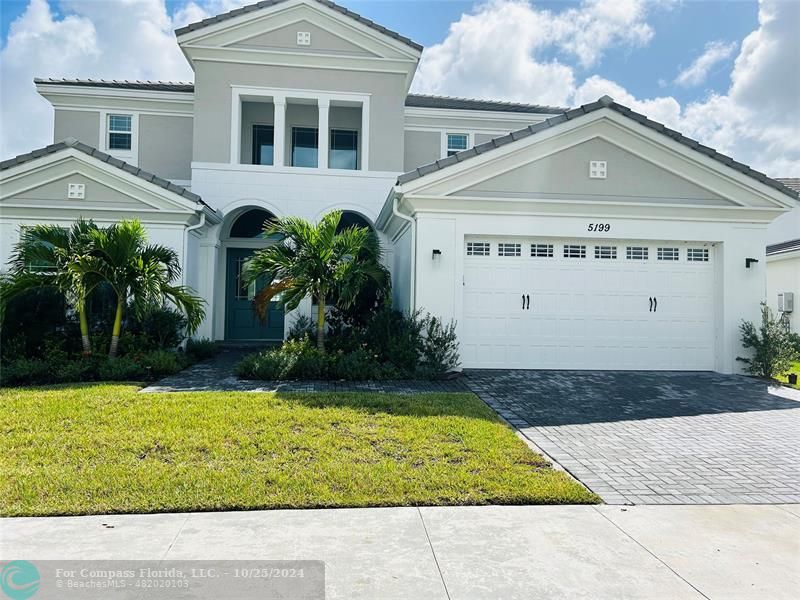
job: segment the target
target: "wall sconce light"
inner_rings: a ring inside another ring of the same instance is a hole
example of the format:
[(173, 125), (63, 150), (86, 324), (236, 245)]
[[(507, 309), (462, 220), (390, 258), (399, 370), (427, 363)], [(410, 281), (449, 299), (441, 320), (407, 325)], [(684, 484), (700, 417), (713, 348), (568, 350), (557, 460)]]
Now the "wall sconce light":
[(746, 267), (747, 269), (751, 268), (751, 265), (759, 262), (757, 259), (753, 258), (746, 258), (745, 261)]
[(442, 253), (440, 249), (433, 249), (432, 252), (432, 260), (434, 260), (442, 255)]

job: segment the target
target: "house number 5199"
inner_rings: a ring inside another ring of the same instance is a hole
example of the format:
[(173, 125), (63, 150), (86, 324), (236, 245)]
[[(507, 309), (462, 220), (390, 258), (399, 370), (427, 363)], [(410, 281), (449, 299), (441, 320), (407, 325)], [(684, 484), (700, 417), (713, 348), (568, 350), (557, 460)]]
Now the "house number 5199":
[(590, 223), (588, 226), (588, 232), (609, 232), (611, 227), (609, 223)]

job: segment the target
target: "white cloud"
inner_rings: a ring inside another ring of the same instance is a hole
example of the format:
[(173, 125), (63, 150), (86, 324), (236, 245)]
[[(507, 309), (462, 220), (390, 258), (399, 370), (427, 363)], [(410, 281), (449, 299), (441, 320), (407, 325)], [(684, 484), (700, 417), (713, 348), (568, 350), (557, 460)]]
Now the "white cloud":
[(675, 79), (675, 83), (681, 86), (687, 87), (701, 85), (707, 78), (709, 73), (715, 66), (731, 57), (736, 48), (736, 43), (727, 43), (720, 41), (713, 41), (707, 43), (702, 54), (698, 57), (686, 68), (681, 71)]
[[(761, 0), (758, 28), (743, 40), (731, 73), (731, 89), (682, 106), (672, 95), (638, 99), (620, 84), (590, 73), (586, 77), (565, 61), (570, 58), (584, 69), (597, 64), (608, 49), (646, 45), (654, 34), (646, 19), (655, 3), (642, 0), (586, 0), (577, 7), (556, 12), (540, 9), (523, 0), (490, 0), (452, 24), (445, 40), (426, 49), (414, 85), (415, 91), (568, 106), (593, 101), (605, 93), (628, 106), (774, 176), (800, 175), (800, 120), (797, 115), (800, 92), (800, 36), (796, 36), (796, 25), (800, 20), (800, 2)], [(173, 28), (241, 6), (251, 0), (190, 0), (170, 17), (162, 0), (119, 0), (113, 3), (90, 0), (62, 0), (60, 15), (54, 14), (45, 0), (30, 0), (26, 12), (11, 24), (7, 42), (0, 53), (1, 100), (0, 159), (26, 152), (52, 140), (52, 108), (35, 92), (33, 76), (192, 80), (191, 70), (174, 41)]]
[[(573, 106), (594, 101), (604, 94), (699, 141), (773, 176), (800, 175), (800, 77), (800, 39), (795, 30), (800, 18), (800, 3), (777, 0), (760, 0), (758, 28), (745, 38), (733, 65), (730, 90), (682, 106), (672, 95), (638, 99), (620, 84), (593, 74), (581, 81), (575, 68), (549, 57), (558, 52), (574, 54), (581, 66), (594, 65), (610, 47), (645, 45), (653, 34), (646, 20), (650, 2), (584, 2), (581, 6), (555, 15), (521, 0), (492, 0), (454, 23), (444, 41), (424, 51), (414, 91)], [(702, 81), (713, 66), (733, 54), (737, 45), (712, 42), (706, 48), (713, 56), (697, 59), (687, 71), (686, 84)], [(595, 40), (592, 50), (584, 48)]]
[(574, 68), (554, 58), (543, 60), (538, 57), (545, 51), (552, 50), (573, 58), (585, 68), (598, 63), (607, 48), (617, 45), (639, 46), (647, 43), (654, 33), (644, 19), (647, 5), (643, 0), (622, 0), (611, 2), (600, 0), (586, 0), (578, 7), (556, 13), (536, 8), (524, 0), (490, 0), (452, 24), (445, 40), (426, 49), (413, 84), (417, 91), (529, 101), (546, 104), (565, 105), (575, 88)]
[(59, 11), (63, 16), (56, 15), (46, 0), (30, 0), (25, 12), (11, 24), (6, 42), (0, 53), (0, 76), (2, 83), (0, 94), (2, 131), (0, 135), (0, 159), (29, 151), (52, 141), (53, 129), (53, 112), (50, 104), (38, 95), (33, 84), (33, 77), (193, 80), (192, 70), (176, 44), (173, 31), (184, 24), (246, 4), (249, 0), (211, 0), (207, 2), (190, 2), (170, 17), (163, 0), (116, 0), (112, 2), (91, 0), (60, 0)]

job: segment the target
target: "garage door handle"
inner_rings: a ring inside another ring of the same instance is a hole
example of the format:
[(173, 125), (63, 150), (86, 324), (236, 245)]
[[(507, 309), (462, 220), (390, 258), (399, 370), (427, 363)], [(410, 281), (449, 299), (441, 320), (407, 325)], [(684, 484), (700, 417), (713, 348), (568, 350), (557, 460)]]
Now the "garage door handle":
[(526, 296), (527, 300), (527, 308), (529, 311), (530, 307), (530, 295), (528, 295)]
[(653, 312), (657, 312), (658, 303), (657, 298), (658, 297), (654, 297), (653, 300)]
[(649, 299), (650, 307), (649, 312), (653, 312), (653, 299), (651, 296)]

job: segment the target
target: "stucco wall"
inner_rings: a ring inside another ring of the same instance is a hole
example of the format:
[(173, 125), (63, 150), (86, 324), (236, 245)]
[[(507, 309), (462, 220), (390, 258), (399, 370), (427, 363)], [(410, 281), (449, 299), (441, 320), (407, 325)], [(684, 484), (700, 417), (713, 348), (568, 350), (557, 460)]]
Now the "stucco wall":
[(789, 317), (791, 329), (796, 333), (800, 333), (800, 286), (800, 252), (796, 252), (790, 257), (775, 256), (768, 259), (767, 266), (767, 302), (771, 309), (777, 313), (778, 307), (778, 293), (794, 292), (794, 311)]
[[(195, 106), (194, 161), (228, 163), (230, 159), (231, 85), (353, 93), (370, 94), (370, 170), (402, 172), (403, 166), (403, 118), (405, 91), (405, 77), (400, 74), (373, 73), (317, 69), (299, 69), (258, 65), (197, 62), (195, 76)], [(287, 107), (287, 128), (290, 124), (288, 110), (291, 105)]]
[(441, 158), (441, 133), (434, 131), (415, 131), (405, 131), (404, 166), (404, 171), (410, 171), (418, 167), (435, 161)]
[(138, 166), (143, 169), (154, 173), (165, 179), (184, 180), (191, 180), (191, 161), (193, 126), (193, 119), (187, 117), (152, 115), (142, 114), (139, 118), (139, 161)]
[(53, 141), (55, 142), (63, 140), (69, 137), (73, 137), (93, 147), (97, 147), (100, 135), (100, 115), (99, 111), (83, 111), (61, 110), (54, 110), (54, 132)]

